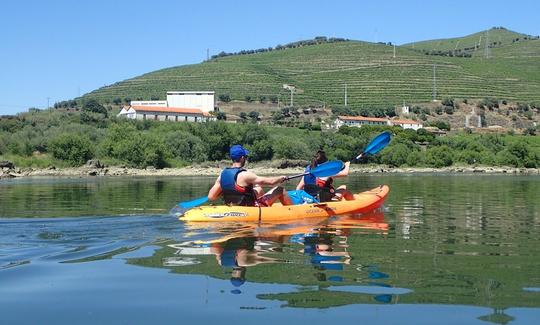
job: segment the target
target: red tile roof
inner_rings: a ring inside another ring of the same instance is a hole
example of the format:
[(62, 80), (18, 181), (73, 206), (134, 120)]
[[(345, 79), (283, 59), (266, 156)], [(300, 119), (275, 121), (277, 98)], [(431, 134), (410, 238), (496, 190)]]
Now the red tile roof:
[(422, 123), (412, 120), (392, 120), (390, 121), (394, 124), (414, 124), (421, 125)]
[(338, 118), (342, 120), (358, 121), (362, 121), (381, 122), (385, 122), (385, 123), (389, 120), (385, 118), (363, 117), (361, 116), (338, 116)]

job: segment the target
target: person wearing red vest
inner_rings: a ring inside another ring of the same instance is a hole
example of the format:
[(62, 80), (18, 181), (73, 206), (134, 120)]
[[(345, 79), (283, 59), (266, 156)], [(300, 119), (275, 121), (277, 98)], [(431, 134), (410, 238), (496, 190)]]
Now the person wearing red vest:
[[(350, 162), (346, 162), (343, 171), (332, 177), (323, 177), (319, 178), (309, 174), (303, 177), (298, 184), (296, 188), (298, 190), (303, 190), (314, 197), (317, 197), (320, 202), (326, 202), (334, 200), (340, 200), (343, 198), (347, 200), (354, 200), (354, 195), (346, 189), (346, 185), (342, 185), (337, 188), (334, 188), (333, 183), (333, 179), (337, 177), (343, 177), (348, 175), (350, 164)], [(319, 150), (315, 155), (310, 165), (306, 167), (305, 172), (308, 172), (312, 169), (328, 160), (324, 151)]]
[[(233, 161), (232, 166), (224, 169), (208, 193), (208, 198), (212, 201), (217, 199), (222, 195), (226, 205), (254, 206), (271, 206), (275, 201), (279, 200), (284, 205), (293, 205), (292, 201), (283, 187), (277, 185), (283, 183), (287, 177), (283, 176), (271, 177), (263, 177), (259, 176), (254, 173), (244, 169), (249, 151), (244, 148), (240, 145), (233, 145), (230, 149), (230, 157)], [(263, 185), (276, 186), (265, 194), (262, 187)]]

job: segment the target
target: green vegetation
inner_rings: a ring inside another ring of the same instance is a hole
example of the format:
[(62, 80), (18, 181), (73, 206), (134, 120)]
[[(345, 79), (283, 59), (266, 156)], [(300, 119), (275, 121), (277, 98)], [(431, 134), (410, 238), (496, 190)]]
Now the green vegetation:
[[(454, 165), (493, 165), (536, 168), (540, 166), (540, 138), (532, 135), (536, 133), (536, 129), (526, 130), (525, 135), (472, 135), (465, 132), (443, 137), (436, 137), (422, 129), (418, 131), (404, 130), (399, 127), (342, 127), (337, 131), (321, 131), (320, 124), (307, 122), (300, 124), (298, 128), (263, 126), (257, 125), (258, 112), (245, 113), (245, 122), (241, 124), (231, 124), (220, 121), (205, 123), (185, 123), (125, 120), (109, 117), (105, 114), (86, 110), (70, 112), (52, 110), (43, 112), (34, 111), (13, 117), (0, 119), (0, 159), (9, 159), (16, 162), (18, 167), (78, 166), (93, 158), (97, 158), (109, 164), (124, 165), (141, 168), (152, 166), (157, 168), (182, 166), (208, 161), (228, 160), (228, 149), (233, 144), (242, 143), (252, 152), (251, 161), (258, 161), (276, 159), (309, 159), (317, 149), (326, 149), (330, 159), (348, 160), (357, 155), (373, 136), (385, 130), (391, 130), (394, 136), (390, 145), (377, 156), (369, 158), (367, 162), (397, 166), (425, 166), (440, 167)], [(450, 127), (442, 121), (434, 124), (443, 129)], [(91, 120), (84, 118), (88, 114), (94, 114)]]
[(348, 108), (354, 111), (380, 109), (408, 103), (429, 102), (432, 98), (433, 65), (436, 66), (437, 98), (466, 98), (470, 99), (499, 98), (511, 101), (540, 102), (540, 40), (503, 29), (492, 29), (489, 33), (491, 42), (497, 42), (497, 47), (492, 47), (489, 59), (483, 58), (483, 48), (477, 49), (470, 58), (425, 55), (419, 48), (433, 50), (442, 49), (466, 48), (477, 42), (484, 32), (451, 41), (446, 40), (415, 43), (397, 47), (395, 59), (393, 55), (393, 46), (357, 41), (333, 42), (316, 42), (312, 45), (241, 55), (221, 57), (198, 64), (167, 68), (104, 87), (85, 95), (84, 99), (95, 98), (102, 104), (122, 98), (163, 98), (166, 91), (176, 89), (181, 85), (183, 90), (215, 90), (219, 101), (226, 102), (233, 100), (244, 101), (247, 97), (255, 101), (263, 96), (273, 102), (287, 102), (291, 92), (282, 88), (282, 84), (293, 84), (297, 90), (294, 96), (294, 106), (328, 106), (333, 108), (344, 104), (344, 89), (347, 84)]

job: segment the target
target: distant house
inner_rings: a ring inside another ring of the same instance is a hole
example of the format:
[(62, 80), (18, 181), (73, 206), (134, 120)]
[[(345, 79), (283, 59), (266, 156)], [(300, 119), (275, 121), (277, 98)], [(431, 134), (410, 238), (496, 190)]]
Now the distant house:
[(338, 128), (344, 125), (355, 127), (361, 127), (367, 125), (378, 125), (399, 126), (405, 129), (410, 129), (417, 130), (423, 127), (423, 123), (411, 120), (403, 120), (384, 118), (365, 117), (359, 116), (339, 116), (334, 123), (334, 127)]
[(122, 109), (118, 115), (119, 116), (123, 116), (130, 119), (147, 120), (167, 121), (184, 122), (203, 122), (215, 120), (215, 117), (208, 112), (204, 112), (198, 109), (188, 108), (163, 107), (157, 106), (127, 106)]
[(338, 116), (334, 124), (337, 129), (343, 125), (359, 127), (366, 125), (388, 125), (388, 119), (384, 118), (363, 117), (361, 116)]
[(129, 106), (124, 107), (117, 116), (131, 119), (184, 122), (203, 122), (216, 120), (215, 116), (209, 113), (214, 111), (215, 106), (214, 91), (169, 91), (167, 94), (167, 100), (163, 101), (131, 101)]
[(423, 127), (423, 124), (417, 121), (411, 120), (402, 120), (393, 119), (389, 120), (390, 124), (391, 125), (395, 125), (400, 126), (404, 129), (412, 129), (416, 131), (417, 130)]

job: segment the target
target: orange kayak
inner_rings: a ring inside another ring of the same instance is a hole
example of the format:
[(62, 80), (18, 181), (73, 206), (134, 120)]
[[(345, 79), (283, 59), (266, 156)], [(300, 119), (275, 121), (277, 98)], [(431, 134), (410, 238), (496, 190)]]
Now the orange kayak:
[(385, 185), (367, 191), (354, 194), (355, 200), (346, 200), (307, 204), (293, 205), (284, 206), (278, 203), (268, 207), (224, 206), (204, 206), (191, 209), (178, 219), (191, 222), (265, 222), (286, 221), (309, 218), (318, 218), (353, 213), (363, 213), (371, 211), (380, 207), (383, 203), (389, 191), (389, 187)]

